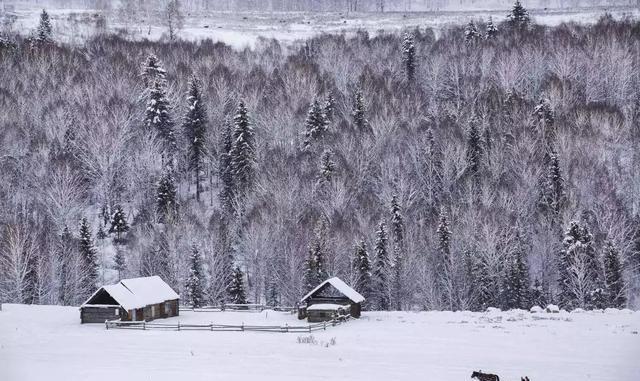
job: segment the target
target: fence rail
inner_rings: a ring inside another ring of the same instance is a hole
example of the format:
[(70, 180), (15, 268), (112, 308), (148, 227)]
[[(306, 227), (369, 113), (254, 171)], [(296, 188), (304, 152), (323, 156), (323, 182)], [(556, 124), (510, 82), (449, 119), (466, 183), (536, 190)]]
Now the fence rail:
[(247, 331), (268, 332), (291, 333), (308, 333), (321, 330), (325, 330), (329, 327), (335, 326), (343, 323), (351, 319), (351, 315), (343, 315), (329, 321), (313, 324), (295, 326), (291, 325), (279, 326), (237, 325), (215, 324), (216, 323), (204, 324), (183, 324), (179, 322), (176, 324), (139, 321), (130, 322), (117, 320), (105, 321), (106, 330), (113, 329), (157, 330), (161, 329), (181, 331), (182, 330), (196, 330), (219, 331)]

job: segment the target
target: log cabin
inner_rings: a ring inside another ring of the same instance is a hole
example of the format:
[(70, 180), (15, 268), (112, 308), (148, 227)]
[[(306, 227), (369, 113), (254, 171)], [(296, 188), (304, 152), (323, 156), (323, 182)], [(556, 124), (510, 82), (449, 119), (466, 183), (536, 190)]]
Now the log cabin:
[(179, 312), (179, 295), (158, 276), (124, 279), (115, 284), (102, 286), (80, 307), (81, 323), (103, 323), (107, 320), (136, 321), (149, 321), (159, 318), (178, 316)]
[(333, 277), (324, 281), (301, 299), (298, 311), (298, 318), (303, 319), (308, 318), (308, 322), (316, 322), (329, 321), (340, 315), (344, 315), (348, 314), (352, 317), (359, 318), (361, 314), (362, 304), (365, 300), (364, 297), (337, 277)]

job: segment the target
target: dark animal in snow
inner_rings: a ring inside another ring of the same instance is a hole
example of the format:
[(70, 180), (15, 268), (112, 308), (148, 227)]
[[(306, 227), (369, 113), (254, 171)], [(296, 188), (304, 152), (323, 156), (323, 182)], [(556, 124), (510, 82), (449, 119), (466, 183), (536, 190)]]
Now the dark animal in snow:
[(494, 374), (482, 373), (482, 371), (474, 371), (471, 376), (471, 378), (475, 378), (479, 381), (500, 381), (500, 377)]

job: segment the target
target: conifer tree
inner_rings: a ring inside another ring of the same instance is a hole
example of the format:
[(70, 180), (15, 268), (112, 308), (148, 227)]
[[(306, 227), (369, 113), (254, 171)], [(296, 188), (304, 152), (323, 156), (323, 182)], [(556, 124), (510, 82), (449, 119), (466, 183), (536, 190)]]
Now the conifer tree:
[(58, 282), (58, 303), (62, 305), (68, 305), (72, 304), (74, 295), (73, 294), (74, 285), (70, 284), (73, 282), (73, 276), (71, 266), (74, 255), (74, 238), (68, 227), (65, 226), (59, 240), (57, 252), (57, 268), (56, 266)]
[(325, 100), (323, 107), (323, 115), (325, 123), (325, 129), (328, 129), (329, 124), (333, 123), (334, 118), (335, 106), (335, 100), (332, 95), (332, 93), (328, 94)]
[(409, 83), (413, 82), (415, 78), (416, 62), (416, 50), (414, 42), (414, 36), (410, 33), (405, 33), (403, 38), (402, 47), (402, 59), (407, 81)]
[(116, 236), (116, 241), (121, 241), (122, 237), (122, 234), (126, 233), (129, 229), (129, 226), (127, 222), (125, 213), (121, 206), (118, 205), (114, 208), (114, 212), (111, 219), (111, 225), (109, 231), (110, 234), (115, 232)]
[(530, 302), (529, 273), (526, 254), (520, 233), (516, 228), (514, 237), (511, 244), (511, 252), (507, 260), (506, 269), (506, 273), (503, 288), (503, 304), (506, 309), (512, 309), (516, 308), (523, 309), (528, 309)]
[(492, 17), (489, 17), (486, 27), (485, 33), (485, 37), (487, 40), (492, 39), (496, 37), (498, 33), (498, 29), (496, 25), (493, 22)]
[(325, 150), (321, 156), (320, 175), (320, 181), (323, 182), (329, 183), (332, 179), (336, 169), (336, 165), (332, 158), (332, 152), (329, 150)]
[(357, 130), (362, 132), (368, 129), (368, 122), (365, 115), (366, 114), (366, 110), (363, 96), (362, 91), (359, 89), (355, 91), (353, 108), (352, 112), (353, 122)]
[(365, 241), (363, 240), (355, 244), (355, 252), (353, 262), (353, 269), (357, 276), (357, 280), (355, 286), (356, 290), (368, 300), (371, 296), (372, 279), (371, 268), (371, 264)]
[(204, 161), (207, 154), (206, 143), (207, 115), (206, 109), (203, 101), (199, 81), (193, 76), (189, 84), (189, 91), (187, 99), (188, 105), (188, 109), (184, 118), (183, 127), (184, 132), (187, 142), (187, 153), (188, 169), (193, 172), (196, 184), (196, 199), (200, 201), (201, 185), (201, 176), (204, 166)]
[(305, 286), (307, 293), (329, 277), (328, 276), (325, 263), (328, 252), (328, 243), (327, 241), (328, 227), (326, 219), (323, 216), (318, 222), (315, 231), (315, 235), (309, 247), (309, 253), (305, 270)]
[(405, 232), (404, 220), (398, 200), (397, 195), (393, 194), (390, 205), (391, 217), (391, 232), (393, 242), (394, 262), (393, 296), (394, 296), (395, 307), (398, 311), (402, 309), (405, 294), (404, 285), (404, 259), (405, 253), (404, 230)]
[(231, 125), (227, 124), (224, 129), (222, 137), (221, 148), (219, 158), (219, 176), (221, 184), (219, 196), (221, 206), (226, 215), (229, 216), (233, 215), (234, 207), (234, 185), (233, 168), (231, 154), (233, 145)]
[(150, 92), (144, 122), (149, 131), (153, 131), (158, 134), (162, 141), (165, 153), (168, 160), (176, 149), (176, 142), (174, 132), (174, 124), (170, 114), (170, 107), (163, 84), (156, 80)]
[(204, 300), (203, 290), (205, 281), (204, 276), (204, 271), (202, 265), (202, 259), (196, 245), (193, 245), (191, 251), (189, 272), (186, 285), (187, 293), (187, 303), (193, 308), (197, 308), (201, 307)]
[(477, 27), (473, 21), (473, 20), (469, 21), (469, 22), (465, 28), (464, 32), (465, 42), (468, 44), (472, 44), (481, 39), (482, 37)]
[(303, 146), (304, 149), (308, 149), (314, 141), (319, 140), (326, 130), (327, 126), (322, 108), (318, 100), (314, 100), (310, 106), (308, 112), (304, 125), (305, 131)]
[(233, 178), (236, 197), (241, 196), (245, 196), (252, 188), (255, 177), (255, 171), (256, 159), (254, 131), (249, 119), (248, 112), (243, 101), (241, 101), (238, 106), (234, 119), (233, 146), (230, 154), (233, 171)]
[(566, 203), (565, 181), (562, 174), (560, 166), (558, 154), (552, 150), (548, 157), (548, 162), (547, 166), (546, 177), (542, 179), (541, 205), (545, 211), (551, 213), (552, 216), (556, 217), (560, 215)]
[[(126, 261), (125, 252), (122, 247), (116, 246), (116, 253), (114, 259), (114, 269), (116, 270), (118, 279), (119, 280), (123, 278), (125, 270), (126, 270)], [(157, 275), (155, 274), (146, 274), (150, 276), (153, 275)]]
[(231, 304), (245, 304), (247, 303), (244, 284), (244, 274), (239, 267), (236, 266), (233, 270), (231, 278), (231, 282), (229, 286), (228, 291), (230, 298)]
[(376, 255), (374, 267), (373, 282), (376, 288), (371, 292), (374, 296), (375, 306), (378, 310), (389, 310), (391, 305), (390, 294), (390, 277), (391, 263), (387, 249), (387, 241), (388, 241), (385, 222), (381, 222), (376, 233), (375, 252)]
[(626, 304), (625, 287), (619, 253), (612, 241), (608, 240), (605, 245), (604, 261), (605, 279), (605, 286), (607, 302), (607, 307), (620, 308), (624, 308)]
[(538, 104), (534, 110), (534, 114), (537, 118), (539, 123), (543, 141), (545, 143), (546, 147), (550, 147), (552, 143), (555, 139), (555, 132), (554, 128), (555, 120), (555, 114), (553, 109), (549, 100), (545, 98), (541, 98)]
[(572, 221), (565, 234), (563, 242), (563, 249), (560, 254), (559, 261), (559, 299), (561, 307), (571, 309), (578, 307), (588, 309), (601, 307), (603, 295), (599, 273), (599, 268), (596, 252), (593, 246), (593, 237), (586, 226), (581, 226), (577, 221)]
[(442, 297), (443, 305), (450, 310), (455, 309), (455, 292), (453, 284), (453, 265), (451, 253), (451, 233), (447, 217), (443, 210), (440, 214), (439, 223), (437, 230), (438, 244), (438, 252), (436, 269), (436, 277), (438, 288)]
[(166, 83), (166, 70), (162, 66), (162, 64), (158, 58), (153, 54), (149, 54), (146, 59), (142, 66), (141, 76), (146, 88), (152, 88), (156, 82), (157, 83), (162, 86)]
[(102, 222), (100, 222), (98, 230), (96, 234), (96, 238), (100, 240), (104, 240), (107, 236), (107, 234), (104, 229), (104, 226)]
[(466, 151), (467, 167), (470, 172), (473, 176), (477, 176), (481, 168), (482, 148), (481, 137), (475, 120), (471, 120), (469, 124), (467, 135), (467, 147)]
[(36, 32), (36, 41), (39, 43), (53, 43), (52, 34), (53, 34), (51, 22), (49, 14), (43, 9), (41, 13), (39, 23)]
[(97, 284), (98, 276), (98, 265), (96, 255), (96, 250), (93, 241), (90, 227), (86, 218), (82, 218), (80, 226), (79, 239), (79, 251), (82, 262), (83, 269), (82, 290), (85, 293), (89, 295), (94, 291)]
[(522, 29), (526, 29), (530, 22), (530, 18), (528, 12), (522, 5), (519, 0), (516, 0), (513, 7), (511, 11), (507, 16), (508, 22), (510, 26)]
[(171, 168), (167, 168), (158, 183), (156, 197), (156, 209), (159, 222), (163, 223), (167, 223), (173, 220), (176, 216), (177, 212), (176, 188)]

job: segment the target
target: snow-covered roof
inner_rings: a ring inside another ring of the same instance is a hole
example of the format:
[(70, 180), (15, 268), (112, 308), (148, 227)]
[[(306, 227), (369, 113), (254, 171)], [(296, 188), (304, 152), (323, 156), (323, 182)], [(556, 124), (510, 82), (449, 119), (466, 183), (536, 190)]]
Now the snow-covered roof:
[(334, 287), (338, 291), (353, 302), (356, 303), (361, 303), (366, 299), (360, 294), (337, 277), (332, 278), (328, 279), (323, 282), (307, 294), (300, 300), (303, 302), (328, 284)]
[(118, 284), (106, 285), (97, 290), (82, 306), (91, 305), (89, 303), (100, 290), (104, 290), (124, 308), (127, 310), (141, 308), (148, 305), (161, 303), (170, 300), (174, 300), (179, 298), (178, 294), (158, 276), (145, 277), (126, 279), (121, 280)]
[(321, 304), (314, 304), (308, 307), (307, 308), (308, 312), (310, 310), (327, 310), (336, 311), (340, 309), (348, 308), (351, 306), (347, 305), (331, 304), (319, 303)]

